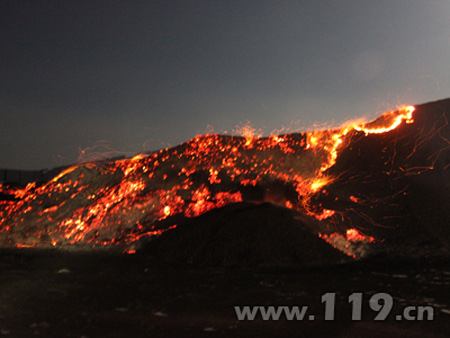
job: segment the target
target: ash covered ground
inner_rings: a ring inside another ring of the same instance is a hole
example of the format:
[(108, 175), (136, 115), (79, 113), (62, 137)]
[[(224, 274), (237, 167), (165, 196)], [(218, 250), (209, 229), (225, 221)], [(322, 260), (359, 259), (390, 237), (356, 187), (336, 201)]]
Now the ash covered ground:
[[(174, 148), (124, 161), (77, 165), (46, 184), (18, 189), (2, 186), (1, 225), (0, 333), (14, 337), (37, 335), (49, 337), (198, 336), (296, 336), (379, 337), (389, 335), (404, 337), (447, 337), (450, 332), (450, 277), (448, 203), (450, 155), (449, 99), (416, 106), (412, 117), (393, 112), (370, 123), (350, 128), (312, 133), (284, 135), (270, 138), (211, 136), (200, 137)], [(262, 320), (238, 321), (233, 307), (247, 305), (307, 305), (316, 316), (314, 321)], [(386, 321), (374, 321), (375, 313), (368, 305), (368, 297), (378, 292), (389, 293), (395, 299), (392, 313)], [(434, 307), (434, 321), (395, 320), (404, 306), (425, 305)], [(365, 297), (362, 321), (351, 321), (348, 295), (360, 291)], [(321, 296), (328, 292), (337, 292), (336, 320), (324, 321)]]
[[(2, 250), (0, 264), (0, 331), (6, 337), (238, 337), (264, 336), (269, 337), (387, 337), (448, 337), (450, 330), (450, 299), (449, 295), (450, 275), (449, 261), (440, 260), (360, 261), (356, 263), (305, 268), (276, 268), (202, 267), (162, 262), (144, 255), (126, 255), (103, 252), (67, 252), (30, 249), (25, 251)], [(238, 321), (233, 307), (246, 306), (308, 306), (308, 313), (316, 316), (314, 321), (263, 320), (259, 317), (253, 321)], [(386, 321), (374, 321), (376, 312), (369, 309), (368, 298), (378, 292), (388, 293), (393, 297), (394, 305)], [(395, 316), (402, 313), (405, 306), (434, 306), (434, 321), (397, 321)], [(320, 298), (327, 292), (336, 292), (336, 312), (334, 321), (324, 321), (324, 306)], [(362, 321), (352, 321), (348, 296), (355, 292), (363, 293)]]

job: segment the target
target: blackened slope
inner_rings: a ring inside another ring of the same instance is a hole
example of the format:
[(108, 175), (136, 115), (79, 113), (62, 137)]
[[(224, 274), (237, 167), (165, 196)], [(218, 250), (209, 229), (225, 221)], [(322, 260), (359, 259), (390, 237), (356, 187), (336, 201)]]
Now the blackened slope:
[(404, 123), (393, 131), (383, 134), (365, 135), (361, 133), (353, 133), (351, 145), (340, 153), (335, 166), (328, 170), (330, 174), (339, 177), (327, 189), (327, 194), (318, 194), (317, 199), (324, 203), (324, 207), (338, 211), (340, 216), (344, 215), (344, 221), (334, 218), (334, 226), (342, 231), (348, 228), (355, 227), (376, 238), (381, 250), (400, 255), (414, 256), (433, 255), (438, 254), (450, 244), (450, 228), (447, 221), (450, 217), (450, 203), (449, 199), (450, 177), (450, 129), (448, 122), (450, 111), (450, 99), (415, 106), (414, 123), (410, 124)]
[(142, 251), (164, 261), (211, 266), (311, 266), (333, 264), (348, 261), (350, 258), (328, 244), (311, 231), (310, 226), (305, 224), (306, 219), (299, 220), (295, 212), (266, 203), (261, 204), (240, 203), (213, 210), (194, 219), (185, 219), (183, 224), (174, 230), (163, 233), (160, 237), (151, 240)]

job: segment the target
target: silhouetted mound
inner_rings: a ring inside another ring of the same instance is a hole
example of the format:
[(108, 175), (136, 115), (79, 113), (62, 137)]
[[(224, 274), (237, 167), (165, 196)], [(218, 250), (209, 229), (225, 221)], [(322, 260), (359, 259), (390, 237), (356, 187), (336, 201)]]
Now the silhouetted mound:
[(378, 243), (377, 250), (391, 256), (399, 256), (416, 257), (449, 255), (450, 241), (450, 201), (449, 197), (450, 185), (450, 128), (448, 122), (450, 111), (450, 99), (415, 106), (414, 123), (403, 124), (391, 132), (379, 134), (353, 136), (350, 145), (342, 150), (335, 164), (328, 172), (337, 178), (326, 189), (325, 193), (321, 192), (315, 196), (315, 202), (335, 211), (340, 219), (335, 221), (337, 225), (347, 224), (347, 227), (354, 227), (376, 238)]
[(147, 243), (141, 251), (168, 262), (187, 263), (203, 266), (308, 266), (334, 264), (349, 261), (349, 257), (328, 244), (311, 231), (312, 225), (306, 225), (307, 219), (300, 220), (298, 214), (291, 210), (275, 206), (269, 203), (258, 204), (242, 203), (237, 203), (212, 211), (193, 219), (186, 218), (176, 230), (168, 231)]

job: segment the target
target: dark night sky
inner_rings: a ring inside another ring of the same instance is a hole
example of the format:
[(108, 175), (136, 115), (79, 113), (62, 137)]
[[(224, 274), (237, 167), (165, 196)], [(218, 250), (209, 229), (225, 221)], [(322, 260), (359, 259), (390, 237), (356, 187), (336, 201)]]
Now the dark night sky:
[(0, 168), (40, 169), (76, 162), (81, 150), (97, 145), (92, 151), (106, 151), (106, 146), (127, 154), (175, 145), (207, 131), (207, 126), (212, 125), (216, 131), (231, 131), (239, 124), (248, 120), (257, 128), (263, 128), (266, 134), (283, 126), (310, 127), (316, 122), (322, 123), (334, 121), (338, 124), (350, 118), (365, 116), (370, 117), (401, 104), (414, 104), (450, 97), (450, 1), (395, 1), (149, 1), (4, 1), (0, 1)]

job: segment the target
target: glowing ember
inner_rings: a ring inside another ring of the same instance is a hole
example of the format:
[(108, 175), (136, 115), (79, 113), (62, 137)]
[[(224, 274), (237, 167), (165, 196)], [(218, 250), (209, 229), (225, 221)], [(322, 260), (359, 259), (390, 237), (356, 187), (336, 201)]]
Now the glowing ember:
[(360, 233), (359, 232), (358, 230), (354, 229), (348, 229), (346, 232), (346, 236), (348, 241), (353, 242), (359, 242), (364, 241), (373, 242), (374, 240), (374, 238), (369, 236), (366, 236)]
[[(162, 221), (177, 215), (196, 217), (210, 210), (232, 203), (262, 200), (274, 202), (278, 199), (276, 190), (283, 190), (280, 204), (313, 217), (318, 221), (327, 220), (337, 215), (335, 210), (326, 209), (312, 200), (315, 194), (325, 192), (324, 188), (336, 179), (327, 172), (335, 164), (341, 150), (348, 146), (355, 135), (364, 135), (386, 133), (398, 127), (404, 121), (411, 124), (414, 107), (410, 106), (394, 112), (385, 113), (378, 119), (370, 123), (348, 126), (338, 129), (295, 134), (277, 135), (264, 138), (247, 124), (240, 129), (243, 136), (223, 136), (214, 134), (199, 136), (179, 146), (150, 154), (139, 154), (131, 159), (108, 162), (91, 162), (72, 166), (44, 185), (29, 184), (24, 189), (12, 189), (0, 185), (0, 193), (12, 197), (0, 202), (0, 244), (19, 247), (40, 246), (60, 246), (68, 244), (95, 246), (130, 244), (145, 236), (153, 236), (176, 227), (161, 225)], [(374, 239), (363, 235), (354, 229), (347, 231), (345, 241), (350, 242), (361, 241), (370, 242)], [(356, 204), (359, 200), (351, 195), (349, 199)], [(259, 192), (262, 186), (266, 189), (264, 193)]]
[(170, 216), (170, 208), (171, 207), (167, 206), (165, 207), (164, 207), (163, 211), (166, 216)]
[(364, 248), (363, 244), (371, 243), (375, 241), (374, 237), (364, 235), (360, 233), (357, 229), (348, 229), (345, 236), (338, 233), (333, 233), (329, 235), (323, 234), (319, 234), (320, 237), (325, 240), (333, 246), (343, 252), (349, 256), (354, 258), (364, 256)]

